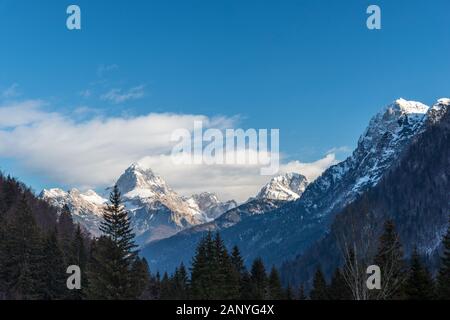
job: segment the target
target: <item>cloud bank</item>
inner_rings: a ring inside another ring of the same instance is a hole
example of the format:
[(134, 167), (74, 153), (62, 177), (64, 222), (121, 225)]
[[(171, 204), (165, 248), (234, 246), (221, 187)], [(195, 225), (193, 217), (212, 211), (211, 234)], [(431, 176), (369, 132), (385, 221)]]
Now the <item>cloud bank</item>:
[[(4, 105), (0, 105), (0, 157), (12, 159), (22, 167), (30, 172), (55, 182), (56, 186), (62, 185), (80, 188), (101, 188), (112, 185), (124, 170), (133, 162), (139, 162), (151, 168), (162, 177), (177, 191), (185, 195), (205, 191), (214, 191), (223, 199), (234, 199), (242, 201), (255, 194), (270, 177), (259, 175), (259, 165), (174, 165), (170, 156), (174, 144), (170, 138), (174, 130), (181, 128), (193, 129), (194, 121), (202, 121), (205, 127), (223, 129), (236, 127), (236, 118), (223, 117), (211, 118), (201, 115), (158, 113), (151, 113), (143, 116), (125, 117), (102, 117), (94, 112), (90, 118), (80, 120), (73, 116), (44, 110), (47, 106), (45, 102), (38, 100), (28, 100)], [(330, 154), (313, 163), (289, 162), (280, 165), (280, 172), (298, 172), (304, 174), (309, 180), (313, 180), (331, 165), (337, 162), (334, 154)]]

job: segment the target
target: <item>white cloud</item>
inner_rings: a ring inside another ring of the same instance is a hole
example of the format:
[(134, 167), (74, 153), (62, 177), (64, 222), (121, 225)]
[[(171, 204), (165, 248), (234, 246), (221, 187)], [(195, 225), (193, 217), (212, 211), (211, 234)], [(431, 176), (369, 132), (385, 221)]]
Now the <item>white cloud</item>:
[[(205, 129), (213, 127), (220, 129), (236, 127), (236, 118), (217, 117), (212, 119), (202, 115), (173, 114), (167, 113), (130, 117), (100, 117), (95, 113), (89, 117), (78, 120), (73, 115), (67, 116), (54, 112), (47, 112), (42, 109), (44, 102), (36, 100), (31, 100), (9, 105), (0, 106), (0, 157), (14, 159), (23, 168), (54, 182), (56, 187), (62, 185), (84, 189), (110, 186), (131, 163), (138, 161), (150, 167), (161, 176), (177, 191), (185, 195), (205, 191), (217, 192), (224, 200), (233, 198), (242, 201), (255, 194), (271, 177), (260, 176), (260, 165), (175, 165), (170, 157), (173, 144), (170, 140), (173, 131), (180, 128), (186, 128), (192, 132), (194, 121), (203, 121)], [(312, 180), (330, 165), (336, 163), (335, 155), (329, 154), (324, 158), (312, 163), (289, 162), (280, 166), (280, 172), (300, 172)], [(90, 109), (83, 109), (85, 113)]]
[(326, 152), (327, 154), (336, 153), (340, 153), (347, 154), (352, 152), (352, 148), (348, 146), (339, 146), (341, 147), (336, 147), (332, 148)]
[[(144, 158), (139, 161), (144, 167), (152, 168), (152, 170), (165, 179), (177, 192), (186, 195), (208, 191), (217, 193), (221, 199), (234, 199), (238, 201), (245, 201), (250, 197), (256, 195), (263, 185), (267, 183), (271, 177), (260, 175), (260, 165), (184, 165), (180, 164), (174, 165), (170, 156), (164, 155), (150, 156)], [(327, 155), (323, 159), (310, 163), (301, 163), (297, 161), (281, 164), (280, 169), (280, 173), (297, 172), (306, 176), (310, 182), (314, 180), (327, 168), (338, 162), (333, 155)]]
[(338, 163), (339, 162), (336, 158), (336, 155), (333, 153), (328, 153), (325, 157), (314, 162), (308, 163), (302, 163), (298, 161), (292, 161), (285, 164), (280, 167), (280, 171), (285, 173), (292, 172), (297, 172), (303, 174), (308, 180), (310, 182), (314, 181), (324, 171), (329, 167)]
[(12, 127), (16, 127), (24, 125), (28, 125), (36, 122), (41, 121), (47, 118), (53, 117), (53, 114), (44, 112), (39, 108), (43, 107), (45, 105), (43, 101), (37, 100), (26, 100), (28, 101), (17, 102), (11, 103), (7, 105), (0, 105), (0, 129), (5, 128)]
[(101, 96), (100, 99), (105, 101), (109, 101), (117, 104), (125, 102), (130, 100), (134, 100), (139, 99), (143, 97), (145, 93), (144, 90), (145, 86), (144, 85), (140, 85), (129, 89), (128, 90), (116, 89), (112, 89)]

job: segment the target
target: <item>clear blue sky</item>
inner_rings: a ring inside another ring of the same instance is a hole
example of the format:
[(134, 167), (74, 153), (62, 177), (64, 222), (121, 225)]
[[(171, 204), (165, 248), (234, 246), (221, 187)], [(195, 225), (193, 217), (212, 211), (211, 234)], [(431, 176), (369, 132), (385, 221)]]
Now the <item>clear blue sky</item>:
[[(162, 0), (158, 1), (124, 0), (25, 1), (21, 0), (0, 0), (0, 90), (17, 83), (23, 98), (37, 98), (52, 101), (52, 107), (61, 112), (84, 105), (100, 109), (111, 115), (168, 112), (231, 116), (240, 114), (244, 128), (281, 128), (281, 150), (296, 160), (311, 161), (319, 158), (332, 147), (349, 146), (353, 148), (371, 116), (383, 106), (399, 97), (431, 104), (438, 98), (450, 95), (450, 2), (446, 0), (397, 0), (393, 1), (333, 0), (258, 1), (254, 0)], [(143, 98), (120, 103), (110, 103), (99, 98), (107, 87), (131, 88), (145, 85)], [(27, 174), (11, 160), (0, 159), (0, 166), (37, 187), (42, 186), (43, 176)], [(82, 11), (82, 31), (68, 31), (65, 26), (67, 5), (78, 4)], [(382, 8), (382, 31), (371, 31), (366, 28), (366, 7), (376, 3)], [(83, 98), (79, 93), (87, 89), (92, 94)]]

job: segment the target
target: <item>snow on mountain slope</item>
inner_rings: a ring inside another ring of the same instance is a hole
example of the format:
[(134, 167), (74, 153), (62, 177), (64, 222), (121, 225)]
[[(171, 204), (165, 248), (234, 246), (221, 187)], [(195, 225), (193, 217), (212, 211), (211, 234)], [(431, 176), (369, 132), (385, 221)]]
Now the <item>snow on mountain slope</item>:
[[(138, 164), (133, 164), (117, 179), (117, 185), (121, 193), (124, 204), (130, 215), (133, 229), (137, 237), (137, 241), (141, 244), (168, 237), (186, 228), (210, 221), (215, 217), (236, 206), (233, 200), (222, 204), (214, 194), (204, 194), (190, 198), (182, 197), (169, 187), (165, 181), (150, 170), (142, 167)], [(99, 195), (94, 191), (90, 190), (85, 193), (81, 193), (76, 189), (66, 192), (60, 189), (51, 189), (42, 191), (41, 197), (57, 207), (61, 208), (65, 205), (68, 205), (76, 221), (92, 234), (96, 236), (99, 235), (99, 227), (103, 210), (108, 199)]]
[[(307, 185), (307, 181), (305, 177), (296, 173), (289, 173), (273, 177), (260, 191), (257, 196), (234, 208), (225, 212), (213, 221), (188, 228), (171, 237), (156, 242), (145, 247), (142, 252), (143, 256), (147, 257), (151, 264), (160, 270), (170, 270), (182, 260), (188, 265), (199, 241), (205, 232), (212, 232), (219, 231), (223, 234), (226, 234), (226, 230), (242, 225), (252, 217), (263, 216), (292, 202), (300, 197)], [(232, 245), (240, 240), (236, 238), (228, 238), (228, 245)], [(251, 232), (253, 228), (259, 228), (258, 224), (251, 225), (247, 232)]]
[(108, 199), (103, 198), (92, 190), (87, 191), (86, 193), (82, 193), (76, 189), (71, 189), (70, 191), (66, 192), (60, 189), (54, 188), (56, 189), (43, 190), (39, 197), (58, 208), (63, 208), (66, 204), (69, 208), (75, 222), (80, 224), (83, 228), (95, 236), (100, 235), (99, 228), (103, 209)]
[(260, 199), (264, 198), (266, 199), (277, 200), (290, 201), (297, 200), (302, 195), (306, 188), (308, 184), (306, 177), (297, 173), (289, 173), (277, 176), (271, 179), (269, 183), (263, 187), (256, 197), (256, 198)]
[(308, 213), (320, 216), (326, 216), (331, 212), (338, 210), (348, 203), (352, 201), (367, 188), (374, 186), (403, 150), (413, 137), (421, 131), (426, 120), (429, 107), (419, 102), (409, 101), (398, 99), (393, 104), (389, 105), (371, 119), (367, 128), (360, 138), (357, 147), (351, 156), (344, 161), (326, 170), (305, 192), (300, 202)]
[[(249, 261), (261, 255), (268, 265), (276, 264), (301, 253), (326, 233), (334, 215), (368, 189), (376, 185), (415, 137), (423, 131), (431, 112), (437, 112), (439, 107), (431, 109), (422, 103), (399, 99), (383, 109), (371, 119), (367, 128), (360, 138), (353, 154), (344, 161), (327, 169), (322, 175), (309, 185), (298, 199), (272, 209), (264, 214), (249, 215), (242, 219), (236, 219), (220, 229), (224, 241), (229, 245), (239, 245), (243, 255)], [(191, 243), (188, 233), (189, 229), (183, 233), (147, 246), (142, 253), (154, 263), (152, 267), (161, 270), (170, 270), (180, 262), (180, 251), (183, 251), (184, 263), (189, 263), (188, 256), (194, 254), (186, 249), (186, 243)], [(215, 221), (215, 225), (221, 227), (217, 222), (232, 213), (233, 209)], [(196, 226), (193, 230), (205, 231)], [(442, 100), (439, 104), (445, 104), (448, 100)], [(195, 238), (199, 238), (199, 233), (195, 233)]]
[(205, 213), (209, 220), (214, 220), (222, 214), (236, 207), (237, 207), (237, 203), (233, 200), (225, 202), (221, 202), (216, 194), (208, 192), (202, 192), (204, 193), (194, 195), (189, 198), (186, 198), (186, 202), (187, 200), (193, 208)]

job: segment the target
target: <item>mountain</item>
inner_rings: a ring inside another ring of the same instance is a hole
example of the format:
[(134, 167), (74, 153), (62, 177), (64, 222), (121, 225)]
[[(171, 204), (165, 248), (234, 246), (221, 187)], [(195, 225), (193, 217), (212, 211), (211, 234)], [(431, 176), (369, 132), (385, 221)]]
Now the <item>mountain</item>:
[[(138, 164), (133, 164), (117, 179), (117, 185), (121, 193), (126, 208), (130, 214), (132, 226), (135, 233), (137, 242), (141, 244), (171, 236), (183, 229), (210, 221), (215, 217), (236, 206), (235, 202), (231, 201), (224, 203), (220, 202), (216, 195), (207, 193), (186, 198), (179, 195), (167, 185), (162, 178), (154, 174), (152, 170), (144, 168)], [(85, 229), (95, 236), (99, 235), (99, 227), (104, 206), (108, 202), (107, 198), (108, 188), (104, 197), (91, 190), (83, 193), (75, 189), (66, 192), (60, 189), (42, 190), (41, 198), (59, 208), (68, 205), (76, 222), (80, 223)]]
[(227, 229), (241, 223), (251, 217), (261, 215), (274, 210), (283, 206), (289, 202), (299, 198), (307, 186), (307, 179), (302, 175), (295, 173), (289, 173), (273, 177), (260, 191), (255, 197), (251, 198), (243, 204), (227, 211), (216, 219), (207, 223), (198, 225), (184, 230), (172, 237), (159, 241), (155, 241), (155, 243), (144, 248), (141, 254), (149, 259), (150, 264), (159, 270), (172, 270), (182, 261), (188, 264), (192, 256), (199, 241), (206, 232), (214, 232), (219, 231), (222, 233)]
[[(377, 185), (381, 178), (397, 160), (399, 156), (410, 143), (414, 137), (422, 132), (429, 116), (429, 107), (421, 103), (399, 99), (383, 109), (371, 119), (367, 128), (360, 138), (352, 155), (342, 162), (329, 168), (318, 178), (306, 187), (305, 191), (299, 199), (271, 208), (265, 214), (251, 215), (226, 228), (221, 228), (221, 235), (228, 246), (238, 245), (248, 263), (260, 255), (268, 265), (279, 264), (300, 254), (325, 235), (336, 213), (352, 202), (369, 189)], [(177, 252), (172, 248), (182, 248), (184, 243), (190, 242), (187, 235), (190, 230), (179, 235), (147, 245), (143, 253), (147, 259), (153, 263), (152, 267), (162, 271), (181, 262)], [(201, 236), (197, 232), (195, 238)], [(184, 259), (185, 264), (191, 262)]]
[(208, 219), (212, 220), (218, 217), (225, 212), (237, 207), (237, 203), (233, 200), (222, 202), (219, 200), (217, 195), (213, 193), (208, 192), (204, 192), (200, 194), (196, 194), (186, 199), (192, 207), (196, 208), (200, 211), (205, 213)]
[(416, 247), (419, 254), (425, 257), (430, 267), (435, 270), (440, 245), (447, 228), (450, 210), (449, 192), (450, 188), (450, 99), (441, 99), (428, 111), (426, 121), (420, 133), (416, 135), (408, 147), (398, 155), (398, 159), (375, 187), (368, 190), (354, 202), (344, 207), (337, 215), (328, 233), (302, 255), (284, 264), (282, 270), (284, 281), (293, 284), (304, 283), (309, 284), (318, 264), (326, 275), (330, 276), (334, 269), (342, 264), (342, 251), (345, 241), (356, 244), (356, 252), (376, 252), (377, 240), (382, 230), (383, 223), (388, 219), (393, 220), (402, 243), (405, 256), (409, 258)]
[(278, 200), (291, 201), (299, 199), (307, 187), (308, 183), (307, 179), (303, 175), (296, 173), (289, 173), (277, 176), (271, 179), (269, 183), (263, 187), (256, 197), (258, 199), (265, 199)]
[(57, 188), (53, 188), (55, 189), (43, 190), (39, 197), (53, 206), (57, 208), (62, 208), (66, 205), (68, 206), (72, 214), (74, 222), (78, 223), (87, 231), (95, 236), (100, 235), (99, 228), (104, 205), (107, 203), (107, 199), (100, 196), (94, 191), (90, 190), (85, 193), (81, 193), (78, 189), (72, 189), (67, 192)]

